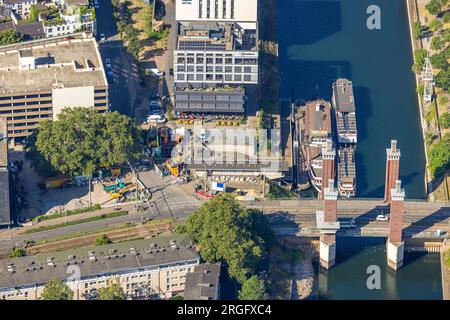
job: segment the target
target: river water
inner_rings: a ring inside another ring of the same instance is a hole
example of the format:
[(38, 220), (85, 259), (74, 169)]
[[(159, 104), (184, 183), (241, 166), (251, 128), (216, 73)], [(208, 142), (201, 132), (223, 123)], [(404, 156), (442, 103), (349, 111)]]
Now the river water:
[[(326, 99), (331, 99), (331, 85), (338, 77), (346, 77), (353, 81), (357, 108), (358, 142), (356, 158), (357, 164), (357, 179), (358, 197), (375, 198), (383, 198), (384, 186), (386, 149), (390, 144), (390, 139), (397, 139), (402, 152), (400, 168), (400, 177), (405, 188), (407, 199), (423, 199), (425, 195), (424, 173), (425, 169), (425, 161), (414, 75), (411, 69), (413, 62), (405, 0), (278, 0), (278, 19), (280, 55), (281, 99), (293, 98), (303, 100), (312, 99), (317, 94)], [(369, 30), (365, 24), (369, 15), (365, 12), (370, 5), (378, 5), (381, 10), (381, 30)]]
[[(337, 246), (337, 256), (336, 265), (327, 272), (318, 274), (319, 288), (319, 299), (360, 299), (364, 300), (389, 299), (407, 299), (434, 300), (443, 299), (440, 265), (440, 255), (436, 253), (405, 253), (404, 266), (395, 272), (387, 268), (385, 238), (359, 238), (343, 237), (338, 239)], [(380, 289), (369, 290), (367, 286), (367, 280), (374, 272), (367, 273), (368, 267), (374, 265), (380, 267)]]
[[(281, 88), (281, 99), (309, 100), (317, 95), (330, 100), (332, 83), (339, 77), (346, 77), (353, 81), (357, 108), (358, 142), (356, 158), (358, 197), (383, 198), (386, 149), (392, 139), (397, 139), (402, 152), (400, 175), (408, 199), (423, 199), (425, 195), (424, 177), (425, 161), (414, 75), (411, 69), (413, 62), (405, 0), (278, 0), (278, 18)], [(442, 299), (442, 293), (439, 254), (406, 254), (405, 265), (396, 274), (387, 268), (385, 245), (385, 239), (375, 238), (342, 238), (338, 240), (337, 265), (326, 274), (319, 273), (319, 299)], [(367, 290), (367, 266), (374, 264), (381, 268), (381, 290)], [(381, 10), (381, 30), (369, 30), (365, 24), (369, 15), (365, 12), (370, 5), (378, 5)]]

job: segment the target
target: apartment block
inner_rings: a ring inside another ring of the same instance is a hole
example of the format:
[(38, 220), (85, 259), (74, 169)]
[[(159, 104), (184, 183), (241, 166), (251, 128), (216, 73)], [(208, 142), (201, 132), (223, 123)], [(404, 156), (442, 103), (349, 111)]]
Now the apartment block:
[(221, 266), (220, 262), (215, 264), (202, 264), (195, 266), (194, 271), (188, 274), (186, 278), (186, 282), (184, 296), (184, 300), (220, 300), (220, 282)]
[(18, 258), (0, 260), (0, 300), (36, 300), (41, 299), (45, 283), (54, 279), (59, 279), (65, 282), (73, 291), (75, 300), (96, 299), (99, 289), (106, 286), (112, 282), (118, 282), (129, 299), (165, 299), (184, 292), (187, 274), (194, 271), (195, 266), (199, 264), (200, 258), (188, 237), (181, 235), (174, 236), (132, 241), (100, 246), (40, 254)]
[(176, 0), (176, 21), (227, 21), (250, 22), (257, 22), (257, 4), (258, 0)]
[(212, 22), (198, 21), (196, 22), (179, 22), (177, 44), (174, 56), (175, 110), (184, 112), (227, 113), (243, 113), (245, 101), (245, 86), (258, 84), (258, 44), (257, 23), (219, 22)]
[(26, 16), (30, 13), (31, 5), (35, 5), (39, 2), (36, 0), (2, 0), (2, 4), (9, 10), (14, 12), (22, 16)]
[(61, 37), (25, 42), (0, 48), (0, 70), (2, 77), (0, 84), (0, 116), (7, 117), (8, 137), (20, 142), (23, 138), (31, 134), (42, 121), (55, 119), (62, 109), (69, 107), (96, 107), (100, 113), (108, 111), (108, 85), (102, 61), (95, 38), (83, 33), (79, 33), (69, 38)]

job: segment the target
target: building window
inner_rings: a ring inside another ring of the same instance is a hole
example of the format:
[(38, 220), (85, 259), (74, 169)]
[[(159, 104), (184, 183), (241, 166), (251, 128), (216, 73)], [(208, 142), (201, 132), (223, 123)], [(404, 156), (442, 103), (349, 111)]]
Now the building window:
[(223, 11), (222, 16), (224, 20), (226, 17), (226, 1), (228, 0), (223, 0)]
[(210, 16), (210, 0), (207, 0), (207, 17), (209, 20)]
[(199, 0), (199, 18), (202, 18), (202, 13), (203, 1), (201, 0)]
[(229, 18), (234, 19), (234, 0), (231, 0), (231, 17)]

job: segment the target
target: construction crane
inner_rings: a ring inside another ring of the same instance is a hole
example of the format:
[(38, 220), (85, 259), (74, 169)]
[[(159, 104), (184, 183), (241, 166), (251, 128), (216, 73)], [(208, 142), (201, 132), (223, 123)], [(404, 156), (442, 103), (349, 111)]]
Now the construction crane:
[(434, 77), (432, 71), (432, 67), (431, 62), (429, 57), (428, 55), (425, 59), (421, 74), (421, 78), (424, 83), (424, 102), (427, 103), (432, 101), (433, 97), (433, 89), (435, 84), (434, 81)]

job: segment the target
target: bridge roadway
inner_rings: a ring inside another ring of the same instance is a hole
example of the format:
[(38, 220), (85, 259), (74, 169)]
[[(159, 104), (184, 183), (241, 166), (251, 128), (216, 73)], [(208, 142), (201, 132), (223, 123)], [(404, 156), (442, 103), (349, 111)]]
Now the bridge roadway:
[[(316, 210), (323, 210), (323, 202), (315, 200), (296, 200), (278, 201), (260, 201), (247, 204), (249, 207), (262, 210), (268, 216), (276, 235), (319, 236), (320, 232), (316, 227)], [(439, 237), (435, 231), (439, 229), (445, 232), (449, 231), (450, 221), (450, 203), (430, 203), (422, 201), (405, 201), (404, 230), (404, 236), (408, 237), (423, 238), (435, 238), (448, 237), (447, 233)], [(389, 222), (384, 222), (376, 221), (377, 215), (389, 213), (389, 206), (380, 200), (360, 200), (338, 200), (338, 219), (349, 218), (354, 218), (356, 222), (357, 227), (353, 229), (340, 229), (339, 234), (345, 236), (365, 236), (388, 237)]]

